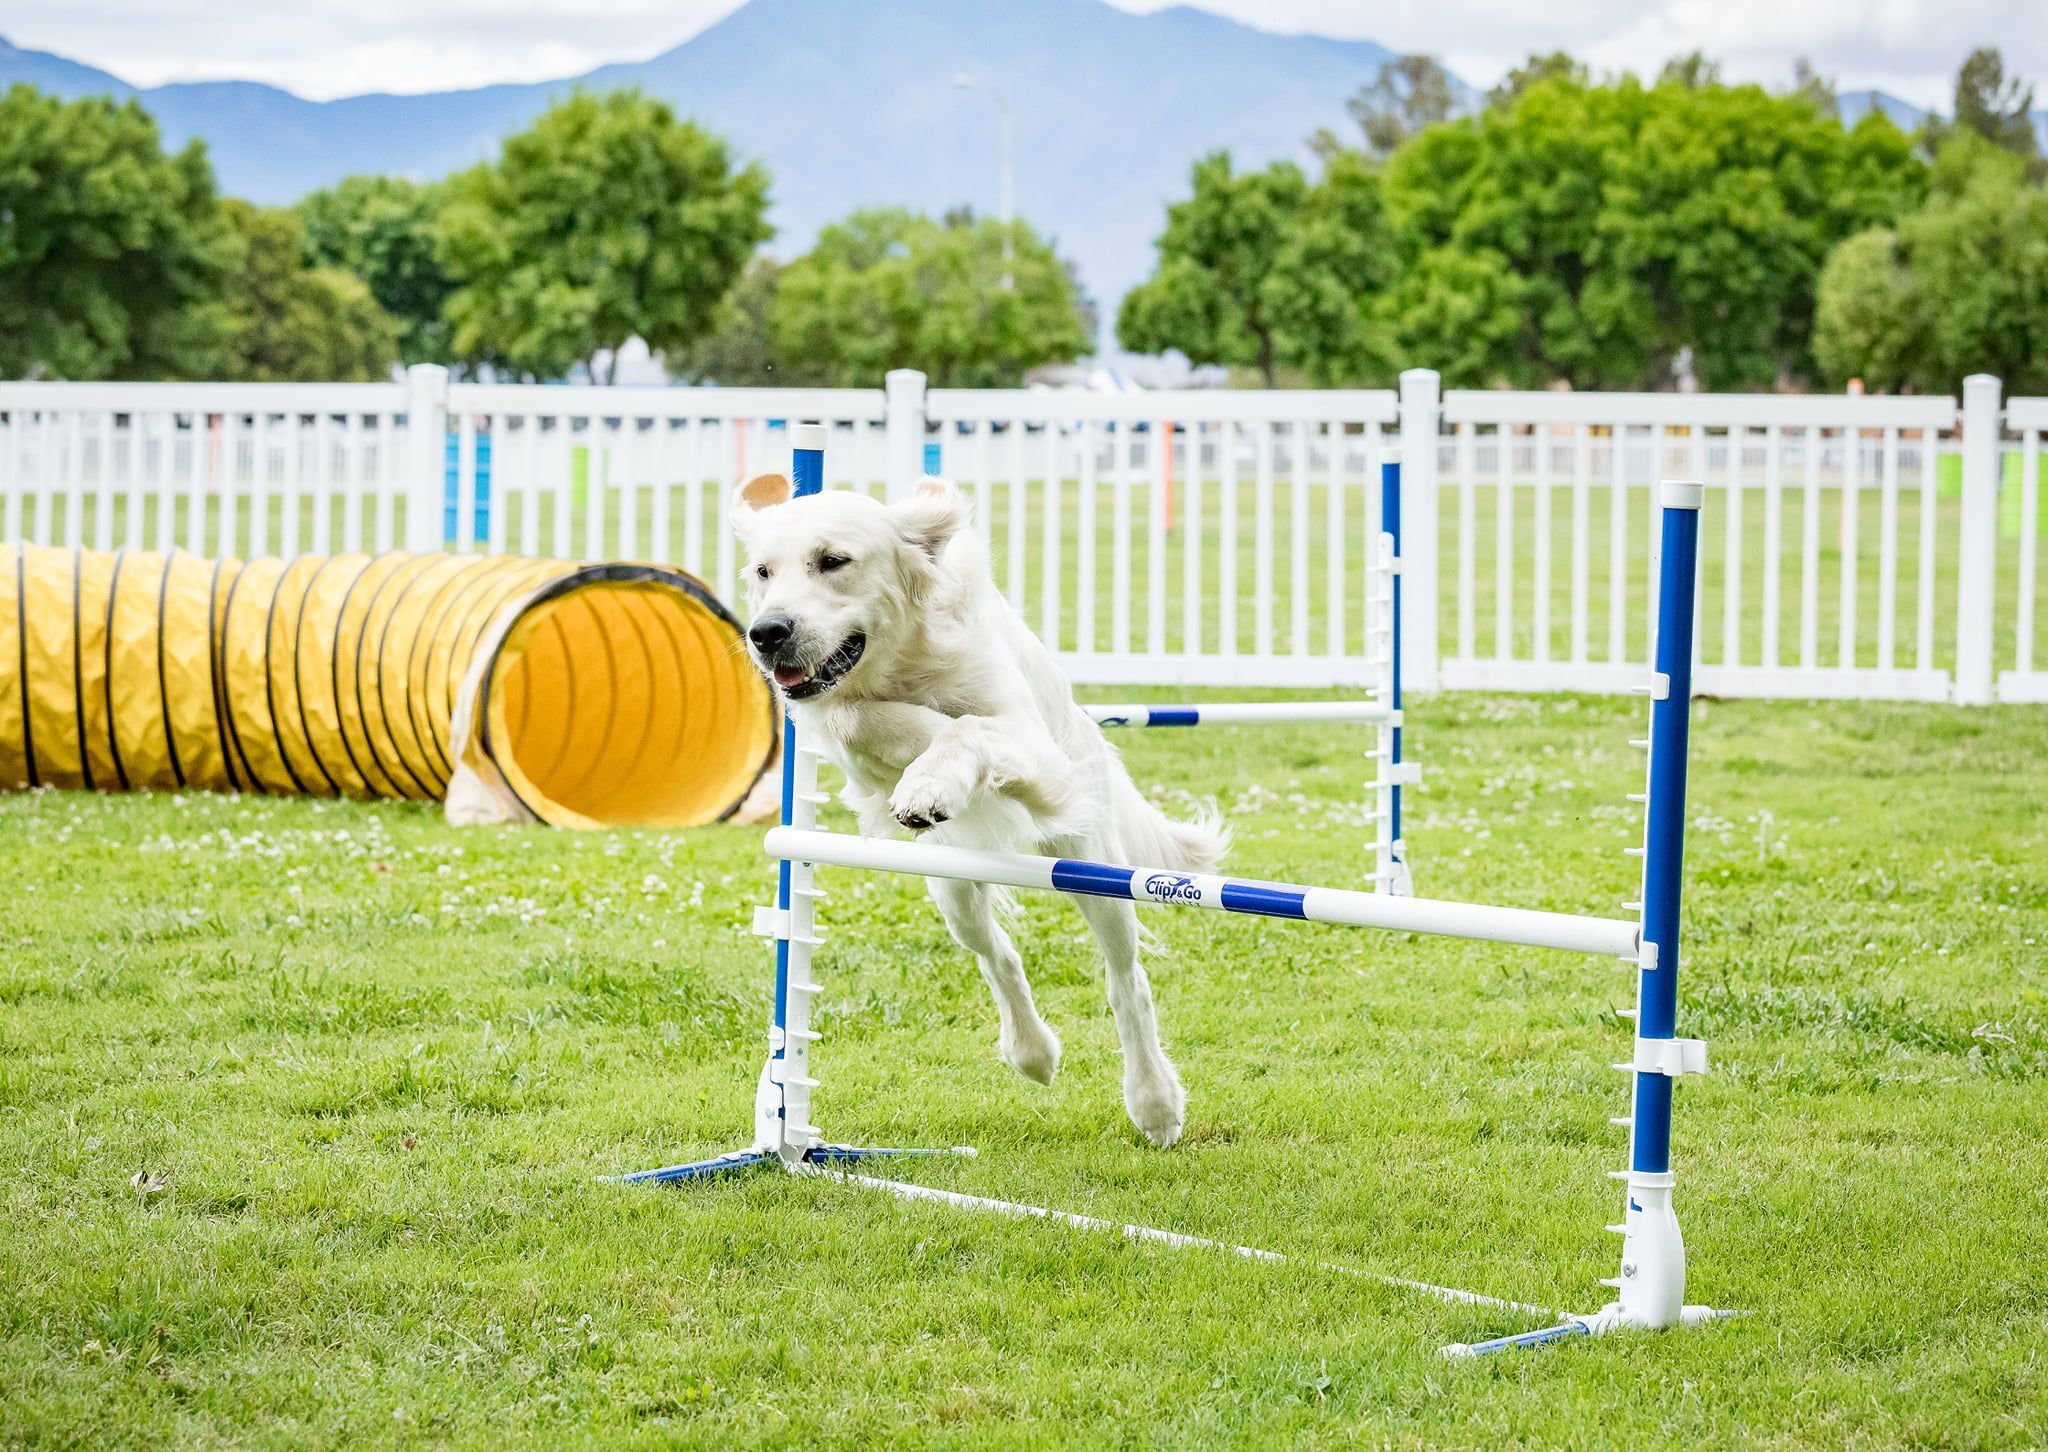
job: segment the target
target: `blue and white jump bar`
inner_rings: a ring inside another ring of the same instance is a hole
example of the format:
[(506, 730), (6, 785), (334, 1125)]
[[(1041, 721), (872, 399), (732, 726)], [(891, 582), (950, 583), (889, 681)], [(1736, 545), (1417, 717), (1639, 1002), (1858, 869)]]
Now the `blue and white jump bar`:
[(1422, 933), (1636, 959), (1637, 922), (1182, 872), (1164, 868), (1109, 864), (778, 827), (766, 834), (765, 847), (771, 857), (808, 866), (827, 865), (1124, 899), (1140, 904), (1214, 909), (1239, 914)]

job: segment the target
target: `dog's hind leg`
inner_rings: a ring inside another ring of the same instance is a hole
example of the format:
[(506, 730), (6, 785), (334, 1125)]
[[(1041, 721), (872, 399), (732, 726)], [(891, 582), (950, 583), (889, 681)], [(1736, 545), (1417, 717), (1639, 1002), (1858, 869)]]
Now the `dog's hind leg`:
[(1079, 894), (1073, 899), (1099, 942), (1105, 961), (1107, 993), (1121, 1044), (1124, 1062), (1123, 1084), (1126, 1107), (1133, 1124), (1155, 1145), (1162, 1148), (1175, 1144), (1183, 1129), (1186, 1097), (1176, 1070), (1159, 1045), (1150, 984), (1139, 959), (1139, 930), (1135, 910), (1129, 902)]
[(1061, 1052), (1060, 1039), (1038, 1014), (1016, 947), (996, 918), (993, 890), (983, 883), (929, 878), (927, 886), (956, 941), (974, 955), (995, 1000), (1000, 1022), (999, 1048), (1002, 1058), (1024, 1077), (1039, 1083), (1050, 1083), (1056, 1074)]

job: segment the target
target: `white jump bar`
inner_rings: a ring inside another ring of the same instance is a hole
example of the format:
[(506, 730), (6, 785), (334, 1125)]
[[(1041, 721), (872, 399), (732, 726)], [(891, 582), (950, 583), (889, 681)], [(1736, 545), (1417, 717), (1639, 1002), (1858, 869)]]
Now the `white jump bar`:
[(1399, 714), (1375, 700), (1256, 702), (1209, 703), (1200, 705), (1082, 704), (1082, 709), (1101, 727), (1152, 727), (1299, 722), (1371, 722), (1398, 721)]
[(1396, 930), (1630, 958), (1637, 956), (1638, 923), (1547, 912), (1278, 883), (1181, 872), (778, 827), (767, 832), (765, 850), (777, 859), (1126, 899), (1141, 904), (1199, 907), (1244, 914)]

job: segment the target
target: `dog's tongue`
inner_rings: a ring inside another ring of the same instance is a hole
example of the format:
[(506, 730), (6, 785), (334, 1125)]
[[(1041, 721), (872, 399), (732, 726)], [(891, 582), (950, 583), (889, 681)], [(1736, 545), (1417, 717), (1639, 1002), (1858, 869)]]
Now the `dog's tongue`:
[(808, 677), (806, 672), (794, 666), (783, 665), (775, 667), (773, 674), (778, 685), (787, 688), (803, 683)]

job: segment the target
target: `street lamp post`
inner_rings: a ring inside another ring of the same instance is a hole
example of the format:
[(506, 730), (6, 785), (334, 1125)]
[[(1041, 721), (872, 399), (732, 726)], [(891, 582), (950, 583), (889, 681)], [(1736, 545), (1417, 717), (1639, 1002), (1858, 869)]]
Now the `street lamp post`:
[(1002, 229), (1003, 271), (1001, 286), (1006, 292), (1014, 287), (1013, 173), (1013, 110), (1007, 95), (1001, 88), (979, 80), (969, 73), (961, 72), (953, 77), (955, 89), (981, 91), (993, 100), (999, 110), (1001, 129), (1000, 218)]

